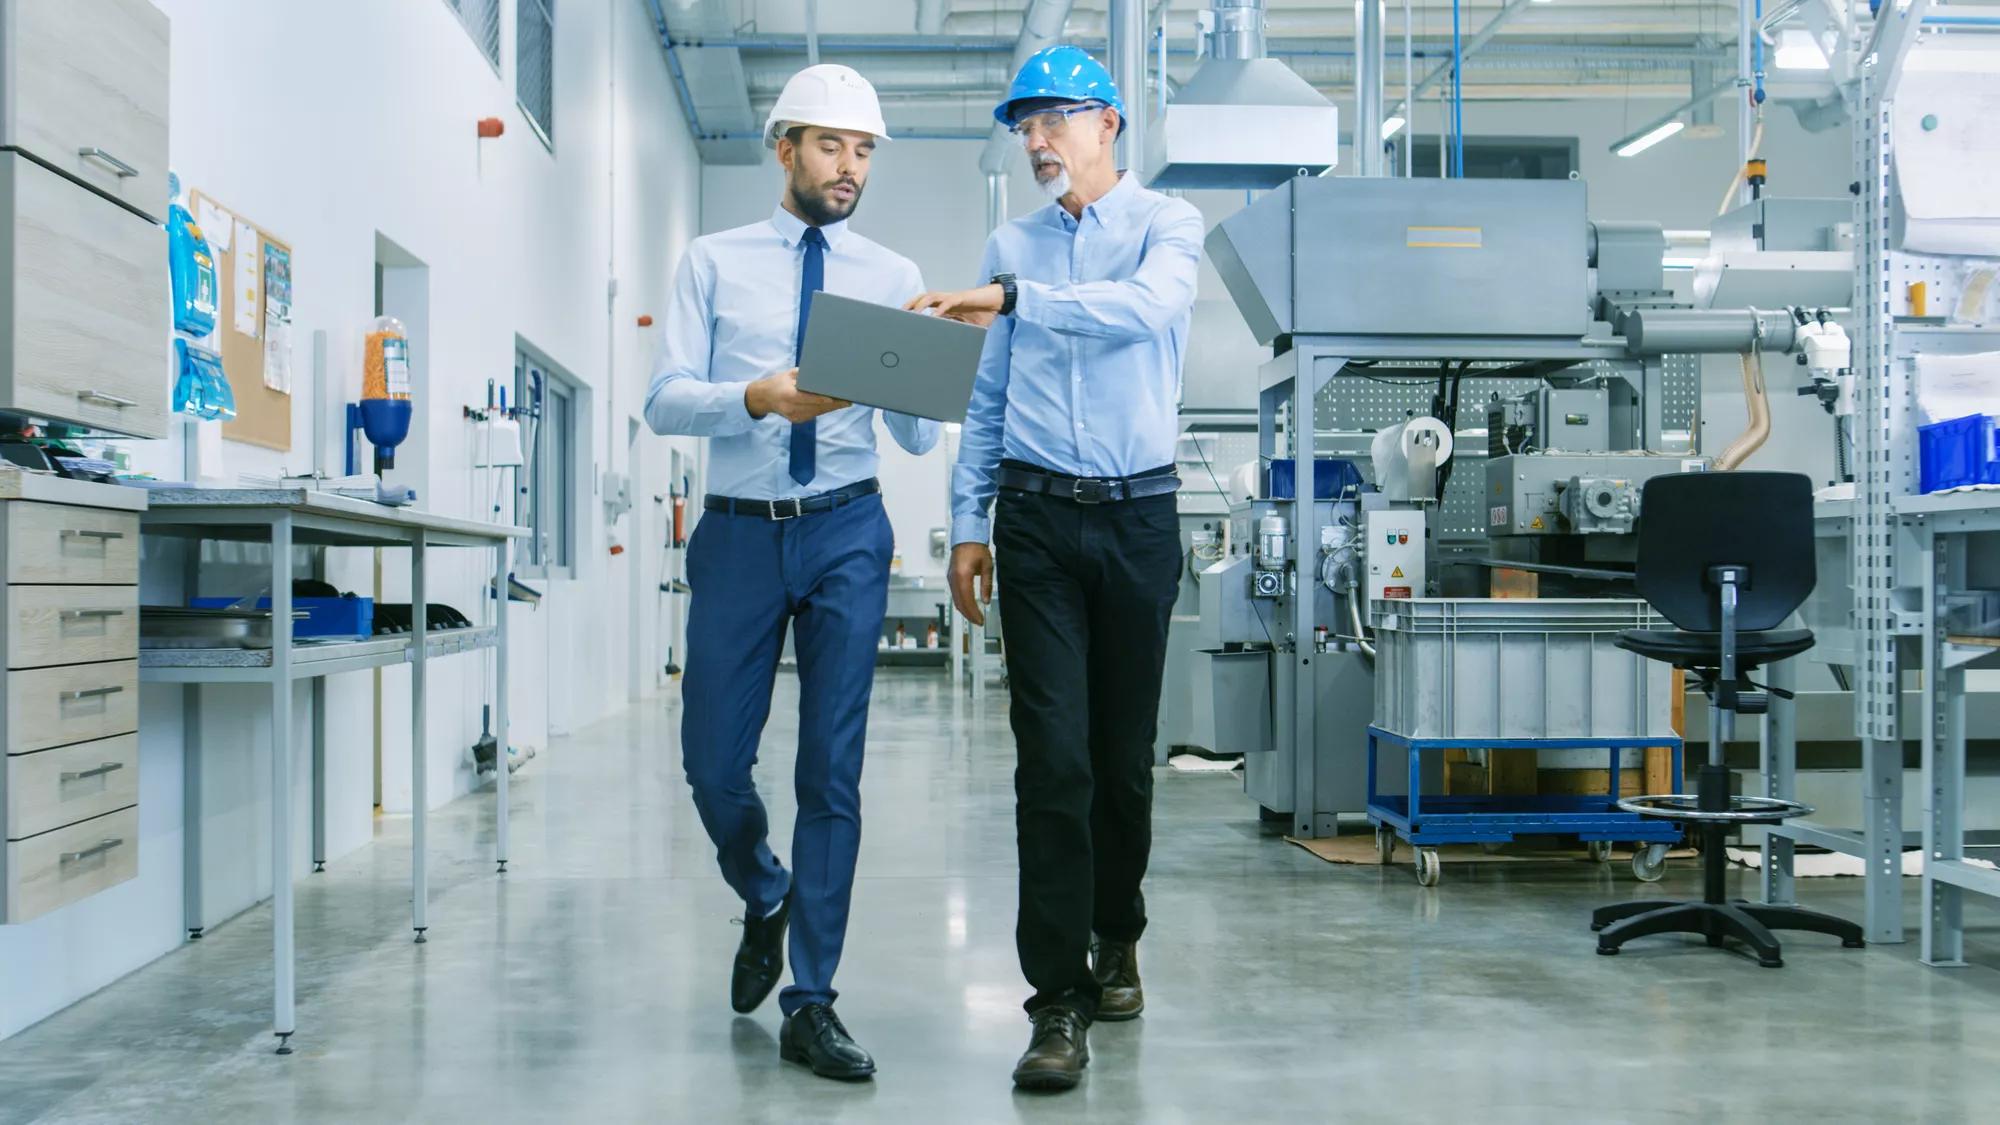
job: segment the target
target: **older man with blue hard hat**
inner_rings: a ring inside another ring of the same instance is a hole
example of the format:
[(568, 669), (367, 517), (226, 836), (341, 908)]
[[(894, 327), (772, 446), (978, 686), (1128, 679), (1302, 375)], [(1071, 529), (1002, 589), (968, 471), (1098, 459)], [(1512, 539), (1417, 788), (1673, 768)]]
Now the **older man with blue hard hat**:
[[(876, 1065), (835, 1016), (832, 980), (844, 943), (861, 827), (859, 785), (872, 681), (894, 541), (876, 478), (874, 411), (799, 390), (796, 366), (815, 291), (897, 306), (923, 288), (917, 266), (846, 227), (866, 185), (873, 149), (888, 138), (874, 89), (850, 67), (810, 66), (786, 83), (764, 133), (786, 175), (784, 191), (770, 219), (694, 240), (680, 266), (645, 414), (656, 432), (708, 437), (709, 496), (688, 548), (690, 606), (682, 747), (686, 775), (727, 883), (746, 903), (742, 937), (733, 966), (730, 1001), (738, 1013), (756, 1009), (783, 974), (787, 923), (794, 984), (782, 993), (781, 1057), (831, 1078), (867, 1079)], [(751, 777), (787, 629), (794, 635), (800, 686), (799, 740), (794, 782), (798, 806), (790, 873), (769, 847), (767, 816)], [(937, 423), (887, 413), (886, 426), (900, 446), (920, 455), (939, 440)]]
[(964, 292), (927, 294), (909, 305), (991, 325), (953, 476), (952, 588), (959, 610), (978, 623), (992, 591), (996, 548), (1018, 758), (1016, 781), (1020, 885), (1017, 942), (1035, 1030), (1013, 1078), (1024, 1089), (1075, 1087), (1088, 1060), (1087, 1033), (1093, 1021), (1134, 1019), (1144, 1007), (1135, 949), (1147, 921), (1141, 887), (1149, 856), (1154, 741), (1169, 619), (1183, 559), (1174, 491), (1180, 381), (1204, 231), (1201, 216), (1189, 203), (1147, 190), (1115, 164), (1115, 141), (1127, 124), (1117, 88), (1101, 64), (1076, 46), (1057, 46), (1030, 57), (994, 115), (1021, 139), (1039, 184), (1055, 203), (1005, 225), (990, 236), (982, 269), (990, 284)]

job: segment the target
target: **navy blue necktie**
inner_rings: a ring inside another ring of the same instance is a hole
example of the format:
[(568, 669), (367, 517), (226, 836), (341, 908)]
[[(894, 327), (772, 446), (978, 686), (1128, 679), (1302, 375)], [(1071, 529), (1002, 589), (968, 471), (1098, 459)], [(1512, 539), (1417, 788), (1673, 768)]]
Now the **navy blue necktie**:
[[(824, 287), (824, 255), (827, 243), (819, 228), (808, 226), (802, 237), (804, 252), (801, 274), (794, 362), (800, 359), (806, 334), (812, 296)], [(795, 424), (792, 429), (789, 454), (790, 476), (801, 485), (809, 484), (816, 476), (816, 420)]]

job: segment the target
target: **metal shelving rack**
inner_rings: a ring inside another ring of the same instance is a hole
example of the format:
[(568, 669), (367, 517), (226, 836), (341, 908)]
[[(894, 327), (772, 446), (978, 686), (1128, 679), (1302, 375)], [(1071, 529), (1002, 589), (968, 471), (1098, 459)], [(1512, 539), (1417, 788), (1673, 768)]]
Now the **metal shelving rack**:
[[(1771, 828), (1764, 869), (1767, 899), (1790, 900), (1792, 843), (1813, 843), (1865, 859), (1866, 937), (1876, 943), (1901, 941), (1903, 709), (1904, 655), (1920, 652), (1923, 786), (1925, 790), (1922, 960), (1931, 965), (1962, 965), (1962, 903), (1966, 890), (2000, 898), (2000, 873), (1965, 861), (1965, 670), (2000, 662), (2000, 649), (1953, 640), (1946, 626), (1951, 596), (1965, 588), (1969, 535), (2000, 531), (2000, 493), (1918, 495), (1916, 356), (2000, 350), (2000, 328), (1952, 326), (1899, 317), (1893, 310), (1898, 281), (1932, 263), (1913, 262), (1895, 248), (1893, 162), (1895, 101), (1906, 60), (1928, 22), (1960, 32), (1966, 21), (1940, 17), (1933, 0), (1911, 0), (1905, 8), (1885, 3), (1873, 24), (1852, 23), (1861, 41), (1850, 100), (1855, 122), (1857, 272), (1854, 310), (1858, 469), (1850, 547), (1854, 570), (1855, 728), (1862, 747), (1864, 827), (1857, 834), (1799, 822)], [(1789, 789), (1793, 762), (1766, 747), (1765, 788)]]

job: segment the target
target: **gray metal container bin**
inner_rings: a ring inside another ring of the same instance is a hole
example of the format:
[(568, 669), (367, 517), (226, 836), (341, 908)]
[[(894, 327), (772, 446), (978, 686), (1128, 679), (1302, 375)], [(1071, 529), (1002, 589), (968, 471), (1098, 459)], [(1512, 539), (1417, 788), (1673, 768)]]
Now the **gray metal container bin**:
[(1625, 629), (1666, 627), (1665, 621), (1645, 601), (1561, 599), (1418, 599), (1377, 602), (1370, 610), (1376, 637), (1375, 725), (1410, 738), (1519, 739), (1675, 737), (1671, 723), (1671, 668), (1615, 647), (1615, 635)]

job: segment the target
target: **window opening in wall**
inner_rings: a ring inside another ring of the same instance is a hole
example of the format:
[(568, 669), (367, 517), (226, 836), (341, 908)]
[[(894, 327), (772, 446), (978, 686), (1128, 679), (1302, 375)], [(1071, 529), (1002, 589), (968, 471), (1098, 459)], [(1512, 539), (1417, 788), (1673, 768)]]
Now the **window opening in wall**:
[(517, 99), (530, 124), (552, 152), (554, 143), (553, 97), (553, 47), (555, 21), (553, 11), (555, 0), (517, 0), (517, 56), (516, 77)]
[(516, 513), (517, 522), (531, 533), (521, 549), (522, 573), (538, 577), (573, 577), (576, 533), (579, 390), (577, 382), (527, 347), (517, 347), (515, 370), (516, 395), (528, 414), (523, 440), (528, 463), (521, 480)]
[(500, 58), (500, 29), (501, 21), (500, 0), (444, 0), (445, 5), (454, 12), (467, 31), (476, 47), (492, 66), (498, 71)]

